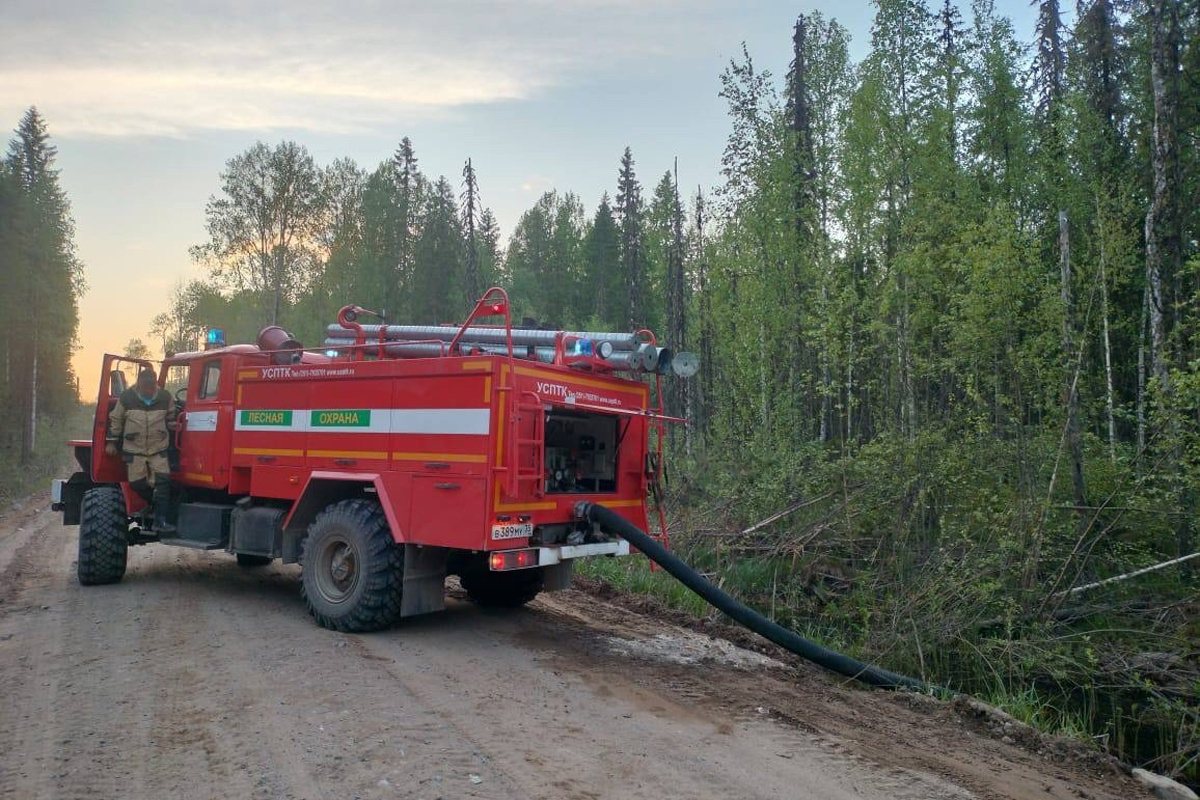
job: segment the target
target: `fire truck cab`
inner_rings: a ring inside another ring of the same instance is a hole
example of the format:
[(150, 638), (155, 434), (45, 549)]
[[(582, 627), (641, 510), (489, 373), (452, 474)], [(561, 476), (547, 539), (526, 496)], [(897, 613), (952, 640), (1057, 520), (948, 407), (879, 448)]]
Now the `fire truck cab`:
[[(346, 339), (328, 339), (326, 351), (306, 350), (279, 327), (266, 328), (254, 345), (211, 342), (208, 349), (172, 355), (158, 366), (159, 384), (174, 387), (179, 419), (169, 454), (176, 533), (158, 536), (144, 498), (130, 488), (121, 458), (104, 454), (109, 413), (131, 376), (149, 362), (106, 355), (91, 440), (72, 442), (80, 471), (53, 486), (53, 501), (66, 523), (80, 525), (78, 576), (82, 584), (114, 583), (124, 577), (129, 546), (157, 544), (230, 552), (247, 568), (278, 561), (301, 564), (301, 591), (314, 618), (325, 627), (347, 631), (377, 630), (403, 617), (443, 609), (445, 577), (457, 574), (470, 599), (485, 605), (519, 606), (543, 591), (568, 587), (574, 558), (628, 555), (628, 542), (608, 537), (576, 516), (575, 504), (585, 500), (611, 508), (641, 529), (648, 529), (646, 501), (660, 470), (663, 415), (651, 405), (652, 384), (661, 392), (660, 373), (618, 377), (611, 365), (637, 363), (635, 350), (602, 357), (584, 336), (558, 332), (552, 354), (521, 345), (522, 331), (512, 329), (506, 294), (495, 288), (487, 293), (453, 338), (440, 332), (435, 354), (387, 338), (406, 331), (387, 325), (370, 339), (356, 320), (365, 310), (348, 305), (339, 317)], [(501, 316), (505, 324), (479, 327), (477, 319)]]

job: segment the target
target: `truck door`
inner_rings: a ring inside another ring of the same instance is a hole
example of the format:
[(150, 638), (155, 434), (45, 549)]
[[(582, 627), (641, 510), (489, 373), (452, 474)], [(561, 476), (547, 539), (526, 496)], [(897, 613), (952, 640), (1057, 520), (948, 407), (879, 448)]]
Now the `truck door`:
[(154, 369), (150, 362), (105, 353), (98, 392), (93, 428), (91, 462), (92, 481), (96, 483), (118, 483), (126, 480), (126, 469), (120, 454), (113, 456), (106, 455), (105, 448), (109, 418), (122, 392), (136, 382), (137, 374), (143, 369)]
[(208, 488), (223, 488), (229, 483), (229, 447), (232, 424), (228, 385), (233, 380), (232, 370), (223, 369), (224, 360), (220, 356), (192, 362), (189, 366), (186, 403), (180, 417), (180, 482)]

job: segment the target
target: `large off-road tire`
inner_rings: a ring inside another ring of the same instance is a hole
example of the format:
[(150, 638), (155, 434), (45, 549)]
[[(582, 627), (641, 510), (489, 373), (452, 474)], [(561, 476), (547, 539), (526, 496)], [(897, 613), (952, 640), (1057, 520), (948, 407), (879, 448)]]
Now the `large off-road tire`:
[(520, 570), (497, 572), (482, 570), (471, 570), (460, 575), (460, 581), (470, 600), (479, 605), (489, 607), (514, 608), (524, 605), (534, 599), (542, 590), (544, 583), (543, 568), (531, 568)]
[(92, 489), (84, 493), (81, 504), (77, 572), (79, 582), (84, 585), (97, 585), (115, 583), (121, 581), (126, 569), (128, 520), (125, 499), (119, 488), (106, 486)]
[(271, 563), (273, 559), (271, 557), (244, 553), (237, 553), (236, 558), (237, 564), (245, 568), (252, 568), (265, 566)]
[(403, 577), (403, 547), (394, 542), (381, 506), (375, 501), (357, 499), (343, 501), (330, 505), (312, 523), (305, 538), (301, 555), (303, 596), (313, 616), (322, 627), (345, 632), (366, 632), (387, 628), (400, 618)]

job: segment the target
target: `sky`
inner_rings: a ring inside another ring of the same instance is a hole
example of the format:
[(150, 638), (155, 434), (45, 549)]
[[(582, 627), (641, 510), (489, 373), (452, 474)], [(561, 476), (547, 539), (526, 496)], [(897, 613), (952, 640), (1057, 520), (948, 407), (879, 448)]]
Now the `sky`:
[[(165, 309), (173, 286), (206, 274), (188, 255), (188, 247), (204, 242), (204, 208), (225, 162), (258, 141), (294, 140), (307, 147), (321, 165), (348, 156), (369, 170), (391, 155), (403, 135), (412, 138), (421, 170), (431, 177), (446, 175), (457, 187), (465, 159), (473, 159), (484, 204), (493, 209), (505, 234), (545, 190), (575, 191), (590, 210), (615, 186), (620, 155), (630, 145), (643, 186), (652, 187), (677, 157), (681, 187), (715, 186), (728, 126), (724, 103), (718, 96), (720, 72), (745, 45), (757, 65), (782, 78), (790, 59), (791, 29), (797, 14), (818, 11), (848, 27), (855, 60), (867, 51), (873, 10), (866, 0), (783, 2), (763, 0), (369, 0), (258, 2), (128, 0), (0, 0), (0, 123), (15, 127), (25, 109), (35, 104), (46, 119), (58, 156), (61, 183), (70, 198), (89, 290), (81, 302), (80, 348), (73, 359), (85, 399), (95, 394), (103, 352), (122, 352), (130, 338), (148, 338), (150, 319)], [(1026, 0), (997, 0), (997, 10), (1014, 18), (1019, 36), (1028, 40), (1034, 13)]]

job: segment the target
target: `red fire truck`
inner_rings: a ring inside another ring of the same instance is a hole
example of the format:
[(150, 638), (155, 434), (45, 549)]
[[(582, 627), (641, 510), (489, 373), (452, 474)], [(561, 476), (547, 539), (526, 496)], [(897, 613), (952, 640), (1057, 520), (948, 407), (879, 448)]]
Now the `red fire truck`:
[(319, 624), (342, 631), (375, 631), (403, 617), (443, 609), (445, 576), (458, 575), (467, 594), (481, 605), (522, 605), (543, 590), (566, 588), (576, 557), (627, 555), (629, 543), (608, 536), (575, 515), (575, 504), (585, 500), (611, 509), (641, 529), (647, 529), (647, 498), (660, 473), (663, 416), (660, 405), (662, 373), (691, 374), (695, 359), (657, 346), (652, 334), (595, 334), (513, 328), (507, 294), (492, 288), (460, 326), (362, 325), (366, 310), (347, 305), (321, 351), (307, 350), (278, 327), (265, 328), (256, 344), (226, 345), (215, 335), (205, 350), (171, 355), (155, 369), (163, 386), (170, 374), (187, 376), (176, 394), (180, 414), (171, 454), (174, 533), (157, 535), (146, 499), (129, 486), (121, 458), (106, 455), (104, 445), (110, 412), (132, 373), (154, 365), (124, 356), (106, 355), (91, 440), (71, 442), (81, 471), (53, 486), (53, 503), (67, 524), (79, 524), (78, 578), (82, 584), (114, 583), (124, 577), (128, 547), (153, 543), (230, 552), (246, 567), (279, 561), (300, 564), (302, 594)]

